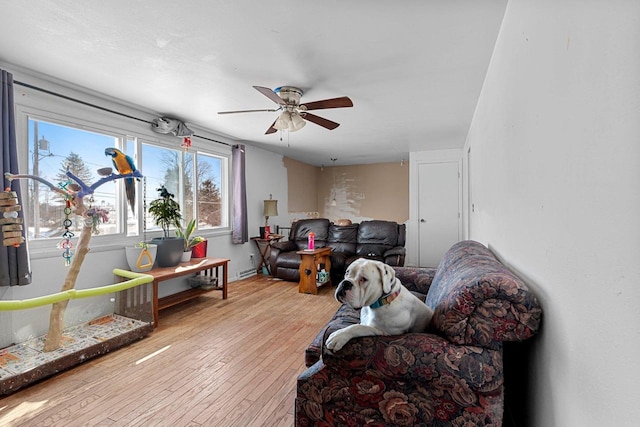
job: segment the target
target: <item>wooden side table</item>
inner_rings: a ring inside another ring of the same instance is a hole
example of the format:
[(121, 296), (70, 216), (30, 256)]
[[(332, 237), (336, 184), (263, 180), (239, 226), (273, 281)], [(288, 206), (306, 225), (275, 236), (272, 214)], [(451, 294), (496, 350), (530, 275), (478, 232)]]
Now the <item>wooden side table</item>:
[(259, 264), (258, 264), (256, 272), (259, 273), (261, 272), (263, 265), (266, 269), (270, 276), (271, 275), (270, 266), (267, 260), (269, 252), (270, 244), (272, 242), (277, 242), (284, 237), (281, 235), (270, 235), (269, 238), (251, 237), (251, 240), (254, 241), (259, 251), (261, 259)]
[[(330, 273), (331, 264), (329, 256), (331, 252), (331, 248), (325, 247), (312, 250), (303, 250), (295, 252), (301, 256), (301, 263), (299, 269), (300, 274), (299, 293), (308, 293), (317, 295), (318, 291), (318, 287), (316, 281), (317, 271), (318, 264), (324, 264), (326, 272)], [(327, 283), (331, 284), (330, 279)]]

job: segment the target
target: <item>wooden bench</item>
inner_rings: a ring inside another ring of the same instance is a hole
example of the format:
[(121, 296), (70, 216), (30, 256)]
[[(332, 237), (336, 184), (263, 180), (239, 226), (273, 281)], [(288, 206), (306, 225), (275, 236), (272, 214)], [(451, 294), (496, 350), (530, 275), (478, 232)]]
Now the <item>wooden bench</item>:
[[(154, 327), (158, 327), (159, 311), (161, 310), (192, 299), (197, 297), (205, 293), (217, 290), (222, 291), (222, 298), (227, 299), (228, 273), (228, 265), (229, 259), (208, 257), (206, 258), (198, 258), (172, 267), (156, 268), (143, 273), (153, 276), (153, 313)], [(197, 274), (217, 280), (217, 286), (209, 289), (195, 288), (188, 289), (162, 298), (158, 298), (158, 286), (160, 282), (183, 276), (197, 275)]]

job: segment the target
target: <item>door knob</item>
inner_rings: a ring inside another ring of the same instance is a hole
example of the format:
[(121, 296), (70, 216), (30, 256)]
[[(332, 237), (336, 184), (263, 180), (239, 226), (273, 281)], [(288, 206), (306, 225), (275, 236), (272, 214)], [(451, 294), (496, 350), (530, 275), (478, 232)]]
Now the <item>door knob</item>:
[(424, 219), (420, 219), (421, 224), (422, 223), (425, 223), (427, 221)]

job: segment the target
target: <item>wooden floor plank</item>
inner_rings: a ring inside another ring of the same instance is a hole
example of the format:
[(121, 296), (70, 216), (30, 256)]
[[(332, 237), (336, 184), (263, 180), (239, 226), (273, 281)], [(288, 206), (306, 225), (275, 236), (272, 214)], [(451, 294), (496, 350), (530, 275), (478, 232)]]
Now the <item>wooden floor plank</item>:
[(160, 325), (149, 337), (0, 399), (0, 425), (5, 426), (165, 426), (190, 427), (213, 426), (291, 426), (293, 422), (293, 402), (297, 375), (304, 371), (304, 350), (338, 307), (330, 287), (321, 287), (318, 295), (300, 294), (296, 283), (282, 281), (259, 275), (248, 279), (229, 283), (229, 298), (223, 301), (218, 293), (211, 293), (160, 312)]

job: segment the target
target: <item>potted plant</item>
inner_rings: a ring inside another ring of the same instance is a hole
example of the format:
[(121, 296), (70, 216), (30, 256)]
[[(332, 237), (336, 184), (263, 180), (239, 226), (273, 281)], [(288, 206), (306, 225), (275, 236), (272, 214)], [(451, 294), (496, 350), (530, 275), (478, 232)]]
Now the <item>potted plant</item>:
[(168, 191), (163, 184), (158, 190), (160, 197), (150, 203), (148, 211), (153, 218), (156, 224), (162, 228), (164, 237), (152, 239), (152, 243), (158, 245), (157, 255), (156, 260), (159, 267), (169, 267), (177, 265), (180, 262), (183, 250), (184, 240), (182, 237), (169, 237), (169, 231), (172, 226), (177, 228), (180, 227), (181, 216), (179, 203), (174, 200), (174, 195)]
[(186, 262), (190, 260), (192, 253), (192, 248), (206, 239), (200, 236), (192, 236), (195, 230), (196, 226), (196, 220), (192, 218), (184, 229), (180, 224), (176, 230), (176, 236), (184, 238), (184, 246), (182, 258), (182, 262)]
[(126, 259), (131, 271), (138, 272), (145, 272), (151, 270), (155, 261), (157, 253), (157, 245), (144, 242), (140, 242), (133, 246), (126, 246), (125, 249)]

